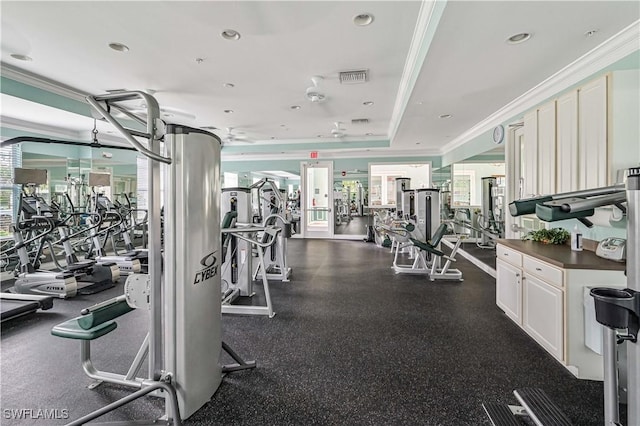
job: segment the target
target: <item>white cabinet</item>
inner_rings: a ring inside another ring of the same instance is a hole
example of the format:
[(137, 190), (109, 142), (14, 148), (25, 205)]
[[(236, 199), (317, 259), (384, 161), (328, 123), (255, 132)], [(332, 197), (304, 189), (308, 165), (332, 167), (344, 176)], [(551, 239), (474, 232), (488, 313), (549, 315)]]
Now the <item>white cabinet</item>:
[(573, 91), (557, 99), (557, 119), (556, 160), (556, 191), (559, 193), (575, 191), (578, 187), (578, 157), (576, 154), (578, 151), (578, 96), (577, 91)]
[(537, 110), (528, 113), (524, 117), (524, 143), (521, 150), (522, 160), (522, 198), (529, 198), (538, 194), (538, 139)]
[(607, 140), (607, 77), (606, 75), (584, 86), (578, 90), (578, 189), (587, 189), (607, 186), (608, 159)]
[(525, 272), (523, 279), (523, 310), (522, 325), (525, 331), (558, 360), (564, 361), (564, 329), (563, 308), (564, 292), (560, 289), (530, 274)]
[(522, 299), (522, 289), (521, 270), (503, 261), (499, 260), (496, 263), (496, 304), (515, 322), (520, 325), (522, 324), (522, 307), (521, 303)]
[[(585, 323), (584, 293), (591, 287), (605, 286), (610, 287), (624, 287), (627, 279), (622, 270), (578, 269), (570, 269), (562, 268), (520, 250), (499, 243), (496, 248), (496, 304), (511, 319), (576, 377), (583, 379), (603, 380), (603, 358), (585, 345), (585, 333), (600, 325)], [(585, 264), (594, 264), (591, 260)]]
[(538, 175), (538, 193), (543, 194), (551, 194), (556, 192), (556, 102), (552, 101), (538, 108), (538, 157), (537, 161)]
[(608, 86), (611, 79), (608, 74), (543, 105), (524, 115), (524, 142), (519, 158), (507, 159), (522, 164), (523, 190), (521, 196), (526, 199), (536, 195), (552, 194), (607, 186), (609, 169), (612, 159), (609, 150), (608, 134), (609, 130), (609, 93)]

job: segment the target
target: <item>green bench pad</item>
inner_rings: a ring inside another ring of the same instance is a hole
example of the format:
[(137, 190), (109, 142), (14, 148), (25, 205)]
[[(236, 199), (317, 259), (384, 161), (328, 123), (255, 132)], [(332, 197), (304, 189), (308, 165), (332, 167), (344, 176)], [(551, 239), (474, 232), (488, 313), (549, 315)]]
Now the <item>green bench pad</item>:
[(79, 326), (83, 329), (90, 330), (103, 323), (112, 320), (133, 310), (127, 303), (127, 302), (123, 300), (106, 306), (105, 306), (95, 310), (86, 315), (76, 318)]
[(80, 326), (79, 321), (83, 317), (77, 317), (57, 325), (51, 330), (51, 334), (55, 336), (66, 338), (82, 340), (93, 340), (109, 333), (118, 327), (115, 321), (105, 322), (90, 329), (85, 329)]
[(443, 252), (428, 244), (419, 240), (410, 237), (410, 241), (416, 246), (420, 249), (434, 254), (438, 256), (444, 256)]

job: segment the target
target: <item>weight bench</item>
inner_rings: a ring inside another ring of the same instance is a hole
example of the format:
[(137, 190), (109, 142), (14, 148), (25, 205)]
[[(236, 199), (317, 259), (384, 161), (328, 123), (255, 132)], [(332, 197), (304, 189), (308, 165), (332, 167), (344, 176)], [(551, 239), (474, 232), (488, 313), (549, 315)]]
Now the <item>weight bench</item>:
[(147, 379), (137, 378), (136, 376), (148, 351), (148, 335), (145, 339), (128, 372), (124, 375), (101, 371), (95, 368), (91, 359), (91, 341), (101, 337), (111, 332), (117, 328), (116, 319), (134, 309), (128, 305), (125, 294), (82, 310), (83, 315), (68, 320), (53, 327), (51, 334), (55, 336), (70, 339), (80, 340), (81, 348), (81, 361), (84, 372), (90, 377), (98, 381), (89, 388), (94, 388), (102, 382), (108, 382), (137, 388), (141, 388)]
[[(436, 230), (432, 238), (428, 241), (424, 242), (411, 237), (410, 240), (418, 249), (429, 254), (432, 258), (430, 264), (430, 269), (428, 273), (428, 277), (430, 281), (438, 280), (456, 280), (463, 281), (462, 272), (456, 269), (450, 269), (451, 263), (456, 261), (455, 256), (461, 244), (462, 239), (458, 238), (452, 250), (451, 254), (447, 256), (438, 247), (447, 230), (447, 224), (442, 222)], [(442, 258), (446, 259), (444, 266), (440, 267)]]

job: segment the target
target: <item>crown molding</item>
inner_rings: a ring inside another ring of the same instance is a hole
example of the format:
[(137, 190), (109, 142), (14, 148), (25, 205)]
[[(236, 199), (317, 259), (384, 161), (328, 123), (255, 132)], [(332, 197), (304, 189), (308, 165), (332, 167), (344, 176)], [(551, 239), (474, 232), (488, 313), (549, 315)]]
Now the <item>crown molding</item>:
[(540, 83), (466, 131), (449, 143), (442, 147), (440, 155), (444, 155), (488, 131), (497, 125), (512, 119), (517, 115), (525, 112), (566, 89), (599, 72), (608, 66), (640, 49), (640, 20), (633, 23)]
[(63, 84), (8, 64), (2, 63), (0, 65), (0, 72), (2, 76), (18, 82), (65, 97), (78, 101), (86, 102), (85, 97), (90, 95), (72, 87)]
[(403, 70), (388, 130), (389, 139), (393, 141), (398, 130), (401, 121), (430, 47), (441, 17), (446, 6), (447, 0), (440, 1), (422, 1), (413, 35)]

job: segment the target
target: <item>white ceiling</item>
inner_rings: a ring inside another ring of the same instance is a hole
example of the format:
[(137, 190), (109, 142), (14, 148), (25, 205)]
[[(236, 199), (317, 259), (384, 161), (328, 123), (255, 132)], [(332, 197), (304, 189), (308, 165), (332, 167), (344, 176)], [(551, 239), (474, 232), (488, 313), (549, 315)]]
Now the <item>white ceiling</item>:
[[(334, 122), (343, 122), (345, 155), (355, 155), (349, 141), (392, 139), (390, 151), (413, 150), (427, 155), (437, 153), (470, 128), (640, 18), (639, 1), (509, 1), (454, 1), (434, 3), (415, 1), (282, 1), (42, 2), (2, 1), (2, 62), (86, 93), (102, 93), (107, 89), (154, 90), (159, 103), (174, 115), (165, 119), (194, 126), (232, 127), (257, 143), (246, 145), (245, 153), (255, 146), (278, 143), (310, 142), (319, 147), (331, 139)], [(51, 124), (54, 115), (29, 114), (3, 98), (2, 117)], [(338, 71), (369, 68), (369, 82), (356, 85), (339, 85)], [(324, 76), (319, 88), (328, 96), (324, 103), (313, 104), (304, 97), (314, 75)], [(521, 31), (533, 33), (531, 40), (519, 45), (507, 45), (506, 38)], [(367, 28), (354, 25), (353, 17), (366, 11), (376, 18)], [(235, 29), (242, 35), (239, 41), (224, 40), (219, 34), (226, 29)], [(109, 42), (125, 43), (131, 50), (123, 54), (108, 48)], [(445, 9), (423, 26), (426, 10)], [(25, 63), (9, 56), (13, 53), (26, 54), (34, 60)], [(424, 62), (411, 63), (412, 55), (425, 49)], [(353, 125), (351, 119), (369, 118), (369, 124)], [(585, 37), (586, 31), (598, 30), (593, 37)], [(450, 119), (437, 118), (442, 114), (452, 114)], [(374, 101), (374, 106), (363, 106), (365, 101)], [(223, 83), (234, 83), (234, 88), (223, 87)]]

